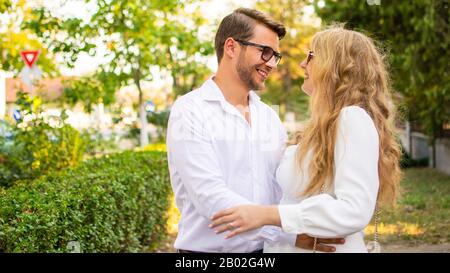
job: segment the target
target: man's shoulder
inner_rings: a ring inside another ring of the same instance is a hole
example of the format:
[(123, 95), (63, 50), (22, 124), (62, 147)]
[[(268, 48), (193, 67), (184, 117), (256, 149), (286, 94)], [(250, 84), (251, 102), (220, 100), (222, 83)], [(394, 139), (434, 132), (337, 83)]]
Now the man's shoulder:
[(177, 101), (179, 101), (183, 103), (190, 101), (196, 101), (202, 99), (201, 90), (201, 88), (196, 88), (182, 95), (177, 98)]
[(202, 101), (203, 100), (200, 87), (196, 89), (192, 90), (185, 94), (178, 97), (175, 101), (172, 107), (173, 110), (174, 106), (176, 108), (195, 105)]

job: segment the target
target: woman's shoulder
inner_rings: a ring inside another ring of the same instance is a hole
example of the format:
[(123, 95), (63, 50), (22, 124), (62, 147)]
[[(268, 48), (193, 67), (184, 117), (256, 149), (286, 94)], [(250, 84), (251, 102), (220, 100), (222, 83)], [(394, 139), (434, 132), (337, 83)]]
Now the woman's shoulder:
[(370, 116), (369, 115), (365, 109), (361, 107), (356, 105), (351, 105), (353, 106), (347, 106), (342, 108), (340, 114), (343, 115), (359, 117), (366, 117), (370, 118)]
[(340, 114), (339, 118), (341, 126), (349, 127), (368, 127), (375, 128), (375, 124), (374, 124), (373, 120), (366, 110), (359, 106), (353, 105), (354, 106), (349, 106), (342, 108)]
[(361, 107), (357, 106), (349, 106), (342, 109), (339, 117), (338, 130), (338, 139), (344, 137), (344, 139), (350, 139), (348, 137), (365, 139), (368, 144), (371, 139), (375, 142), (374, 143), (378, 141), (378, 131), (373, 120), (366, 110)]

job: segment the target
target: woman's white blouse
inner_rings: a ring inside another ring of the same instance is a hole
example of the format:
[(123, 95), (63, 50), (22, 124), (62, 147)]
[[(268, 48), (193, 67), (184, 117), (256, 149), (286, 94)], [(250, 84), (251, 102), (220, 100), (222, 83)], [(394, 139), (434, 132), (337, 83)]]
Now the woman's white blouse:
[[(379, 139), (377, 131), (371, 118), (362, 108), (355, 106), (342, 108), (339, 118), (337, 136), (334, 153), (335, 168), (334, 170), (333, 187), (325, 190), (325, 193), (306, 198), (299, 197), (299, 193), (306, 187), (308, 180), (308, 169), (310, 154), (305, 158), (302, 169), (306, 171), (298, 172), (296, 165), (296, 145), (287, 147), (276, 174), (278, 182), (282, 188), (283, 194), (279, 207), (282, 228), (284, 232), (294, 234), (307, 234), (318, 238), (345, 237), (347, 242), (343, 245), (336, 245), (336, 252), (366, 252), (362, 231), (369, 223), (374, 211), (379, 187), (378, 165), (379, 151)], [(281, 243), (265, 243), (265, 252), (308, 252), (280, 242)]]

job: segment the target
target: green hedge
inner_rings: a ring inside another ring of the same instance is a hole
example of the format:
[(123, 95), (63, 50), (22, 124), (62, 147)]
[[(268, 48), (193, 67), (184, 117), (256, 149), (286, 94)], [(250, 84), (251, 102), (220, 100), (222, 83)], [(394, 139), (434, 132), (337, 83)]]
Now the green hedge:
[(165, 153), (155, 152), (126, 152), (87, 161), (76, 168), (48, 175), (33, 181), (22, 181), (10, 188), (0, 190), (0, 252), (68, 252), (67, 246), (70, 241), (78, 241), (81, 247), (81, 252), (141, 252), (152, 251), (166, 236), (167, 210), (170, 204), (169, 199), (171, 190), (168, 178), (167, 162)]

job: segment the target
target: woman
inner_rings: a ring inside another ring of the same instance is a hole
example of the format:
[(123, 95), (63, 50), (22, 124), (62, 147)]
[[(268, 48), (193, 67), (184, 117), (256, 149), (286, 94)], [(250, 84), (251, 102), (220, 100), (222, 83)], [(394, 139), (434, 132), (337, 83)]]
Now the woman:
[[(298, 133), (291, 144), (296, 144), (287, 147), (277, 171), (277, 179), (283, 191), (283, 196), (279, 206), (264, 206), (250, 205), (240, 206), (221, 211), (212, 218), (211, 228), (215, 228), (217, 233), (228, 231), (227, 238), (266, 225), (280, 226), (284, 232), (295, 234), (306, 234), (310, 236), (321, 238), (345, 237), (345, 245), (334, 245), (336, 252), (367, 252), (363, 238), (363, 230), (368, 224), (374, 212), (377, 201), (381, 204), (392, 204), (395, 200), (400, 174), (399, 164), (400, 150), (394, 135), (393, 112), (390, 108), (390, 88), (386, 68), (383, 62), (383, 58), (371, 39), (361, 33), (335, 26), (314, 35), (311, 45), (312, 49), (301, 65), (305, 72), (305, 79), (302, 87), (303, 91), (311, 97), (310, 102), (311, 117), (303, 131)], [(264, 252), (302, 252), (307, 251), (282, 243), (265, 244)]]

